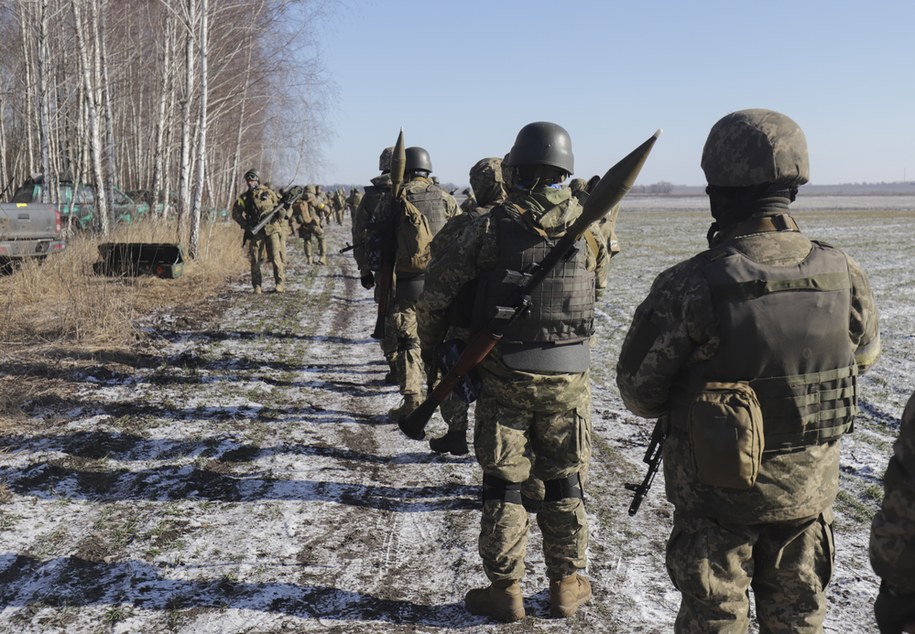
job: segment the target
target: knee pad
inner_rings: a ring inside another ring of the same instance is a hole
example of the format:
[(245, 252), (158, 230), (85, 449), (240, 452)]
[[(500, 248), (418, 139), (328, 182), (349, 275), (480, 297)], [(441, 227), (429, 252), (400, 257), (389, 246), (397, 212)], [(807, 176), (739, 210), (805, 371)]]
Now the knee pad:
[(512, 483), (497, 477), (486, 474), (483, 475), (483, 482), (482, 497), (484, 503), (488, 501), (501, 501), (506, 503), (522, 505), (521, 487), (521, 483)]
[(579, 472), (576, 472), (565, 478), (544, 481), (545, 492), (544, 501), (559, 501), (565, 499), (584, 499), (583, 490), (580, 479)]

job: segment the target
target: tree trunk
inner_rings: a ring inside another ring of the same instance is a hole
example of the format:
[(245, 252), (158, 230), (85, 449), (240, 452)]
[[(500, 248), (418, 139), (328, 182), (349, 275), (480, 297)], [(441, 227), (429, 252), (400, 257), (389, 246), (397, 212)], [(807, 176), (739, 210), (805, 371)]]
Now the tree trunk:
[(207, 145), (206, 141), (207, 135), (208, 79), (207, 75), (208, 69), (208, 0), (201, 0), (200, 28), (198, 41), (200, 54), (200, 90), (198, 123), (199, 135), (197, 146), (196, 171), (191, 219), (191, 226), (189, 248), (189, 256), (192, 260), (197, 258), (199, 246), (201, 209), (205, 181), (206, 155)]

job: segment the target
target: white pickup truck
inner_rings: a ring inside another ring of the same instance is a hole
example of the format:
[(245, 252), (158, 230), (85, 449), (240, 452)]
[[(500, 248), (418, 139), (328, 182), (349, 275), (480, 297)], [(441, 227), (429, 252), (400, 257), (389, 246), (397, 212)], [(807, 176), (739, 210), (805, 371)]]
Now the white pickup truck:
[(40, 203), (0, 203), (0, 270), (8, 270), (13, 265), (27, 258), (43, 258), (52, 253), (59, 252), (65, 248), (66, 243), (63, 237), (59, 210), (56, 205)]

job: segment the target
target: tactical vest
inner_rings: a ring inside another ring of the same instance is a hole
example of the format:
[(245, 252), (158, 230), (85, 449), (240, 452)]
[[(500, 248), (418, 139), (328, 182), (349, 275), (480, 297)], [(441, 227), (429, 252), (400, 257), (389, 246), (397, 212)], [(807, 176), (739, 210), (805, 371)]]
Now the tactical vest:
[(719, 321), (720, 344), (716, 355), (708, 361), (690, 366), (687, 381), (675, 390), (671, 418), (672, 424), (685, 430), (691, 396), (697, 386), (707, 381), (747, 381), (757, 396), (762, 413), (765, 453), (782, 452), (835, 440), (851, 429), (856, 411), (856, 366), (853, 346), (848, 333), (848, 317), (850, 313), (851, 287), (846, 258), (842, 251), (814, 241), (809, 256), (796, 266), (770, 266), (754, 262), (732, 246), (715, 247), (704, 254), (704, 275), (708, 281), (715, 313)]
[(383, 236), (374, 216), (376, 209), (385, 193), (390, 192), (390, 185), (372, 185), (365, 187), (365, 192), (361, 203), (366, 213), (365, 222), (365, 236), (364, 243), (361, 248), (367, 265), (370, 270), (377, 272), (381, 269), (382, 252), (383, 246), (382, 240)]
[[(531, 295), (531, 308), (506, 329), (500, 344), (503, 362), (509, 368), (532, 372), (585, 372), (590, 366), (589, 338), (593, 333), (595, 290), (595, 272), (587, 270), (587, 245), (581, 238), (569, 258), (557, 264)], [(479, 278), (475, 300), (475, 325), (480, 329), (491, 318), (496, 306), (506, 306), (516, 298), (517, 286), (504, 280), (507, 271), (523, 272), (526, 268), (543, 260), (554, 244), (522, 226), (517, 212), (507, 206), (497, 206), (491, 213), (499, 241), (499, 260), (494, 268)]]
[(435, 184), (430, 182), (424, 189), (412, 189), (408, 188), (406, 191), (406, 198), (419, 209), (422, 214), (427, 218), (431, 232), (434, 235), (438, 233), (448, 220), (447, 209), (442, 189)]

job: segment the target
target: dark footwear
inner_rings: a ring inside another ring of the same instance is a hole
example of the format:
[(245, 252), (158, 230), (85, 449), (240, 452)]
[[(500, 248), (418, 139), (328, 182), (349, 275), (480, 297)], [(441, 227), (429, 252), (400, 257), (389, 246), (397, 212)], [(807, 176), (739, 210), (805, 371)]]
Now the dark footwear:
[(415, 410), (422, 402), (418, 395), (409, 394), (404, 396), (400, 404), (396, 407), (388, 411), (388, 416), (391, 421), (396, 423), (401, 416), (406, 417)]
[(434, 438), (429, 441), (430, 449), (438, 453), (449, 453), (456, 456), (465, 455), (469, 453), (469, 448), (466, 441), (466, 432), (455, 432), (449, 431), (443, 436), (438, 438)]
[(592, 597), (590, 581), (576, 572), (563, 579), (550, 582), (550, 615), (557, 618), (567, 618), (573, 616), (581, 606), (589, 602)]
[(485, 616), (504, 622), (512, 622), (522, 620), (525, 616), (525, 612), (520, 584), (517, 580), (494, 581), (489, 587), (469, 590), (464, 598), (465, 607), (472, 615)]

